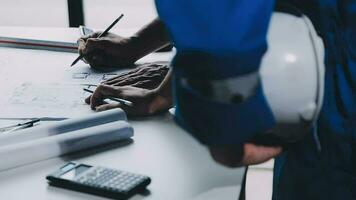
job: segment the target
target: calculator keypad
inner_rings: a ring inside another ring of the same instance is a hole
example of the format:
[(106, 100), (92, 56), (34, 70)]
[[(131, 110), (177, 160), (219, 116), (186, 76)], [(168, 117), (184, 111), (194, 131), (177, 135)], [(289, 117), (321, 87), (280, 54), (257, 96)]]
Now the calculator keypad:
[(76, 181), (83, 184), (91, 186), (98, 187), (103, 189), (116, 191), (121, 192), (128, 192), (136, 186), (143, 182), (147, 177), (140, 175), (122, 171), (107, 168), (99, 167), (93, 167), (93, 168), (84, 173), (78, 177), (77, 177)]

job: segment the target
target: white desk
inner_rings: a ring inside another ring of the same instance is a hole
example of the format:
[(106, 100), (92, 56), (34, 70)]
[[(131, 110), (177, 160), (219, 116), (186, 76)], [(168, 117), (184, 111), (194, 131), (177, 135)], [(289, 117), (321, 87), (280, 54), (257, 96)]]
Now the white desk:
[[(187, 133), (175, 125), (170, 114), (160, 116), (138, 120), (129, 120), (135, 131), (134, 142), (124, 146), (117, 146), (98, 152), (89, 151), (61, 158), (51, 159), (6, 171), (0, 173), (0, 199), (13, 200), (31, 199), (44, 200), (69, 199), (104, 199), (94, 196), (48, 186), (44, 176), (56, 169), (67, 161), (74, 160), (94, 165), (100, 165), (145, 174), (152, 178), (152, 182), (149, 186), (150, 194), (145, 196), (137, 195), (131, 199), (162, 199), (166, 200), (177, 199), (237, 199), (239, 192), (239, 187), (243, 174), (243, 169), (228, 169), (217, 164), (212, 160), (206, 148), (202, 146)], [(24, 80), (32, 76), (50, 79), (49, 75), (43, 73), (39, 76), (33, 73), (33, 69), (40, 65), (47, 67), (58, 65), (65, 67), (77, 56), (76, 54), (5, 48), (0, 48), (0, 69), (10, 68), (25, 61), (22, 71), (11, 77), (0, 73), (0, 91), (9, 85), (5, 83), (11, 79)], [(151, 60), (159, 57), (159, 55), (152, 55), (145, 59)], [(49, 64), (50, 59), (57, 61)], [(0, 162), (7, 162), (2, 159)]]

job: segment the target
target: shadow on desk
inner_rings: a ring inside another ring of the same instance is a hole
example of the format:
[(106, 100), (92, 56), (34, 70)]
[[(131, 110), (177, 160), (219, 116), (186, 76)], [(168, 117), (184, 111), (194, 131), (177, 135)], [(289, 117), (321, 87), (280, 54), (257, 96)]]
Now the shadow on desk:
[[(0, 176), (2, 178), (6, 178), (21, 177), (22, 175), (26, 175), (30, 171), (35, 172), (33, 171), (40, 172), (37, 168), (42, 168), (46, 169), (49, 166), (53, 167), (53, 165), (62, 165), (64, 161), (65, 162), (82, 158), (89, 157), (93, 155), (118, 148), (121, 148), (133, 143), (133, 139), (127, 139), (121, 141), (107, 144), (96, 147), (90, 148), (86, 150), (80, 151), (75, 152), (58, 157), (50, 158), (48, 159), (30, 163), (10, 169), (3, 171), (1, 171)], [(6, 176), (3, 175), (5, 174)]]
[[(110, 200), (110, 198), (107, 198), (89, 194), (67, 189), (56, 187), (52, 187), (54, 186), (47, 185), (47, 187), (46, 189), (52, 193), (58, 193), (63, 197), (65, 197), (62, 199), (78, 199), (89, 200), (87, 199), (94, 200)], [(144, 192), (136, 194), (128, 199), (124, 199), (127, 200), (144, 200), (145, 198), (146, 197), (150, 195), (151, 193), (147, 188)]]
[(128, 121), (129, 123), (134, 122), (145, 122), (156, 119), (161, 121), (159, 122), (162, 123), (166, 123), (164, 122), (172, 123), (172, 119), (175, 117), (168, 111), (163, 111), (165, 112), (158, 113), (152, 116), (138, 117), (128, 117)]
[(65, 161), (69, 161), (87, 157), (103, 152), (126, 146), (133, 143), (133, 139), (127, 139), (121, 141), (103, 145), (96, 147), (90, 148), (86, 150), (82, 151), (75, 152), (70, 154), (64, 155), (59, 158), (63, 159)]

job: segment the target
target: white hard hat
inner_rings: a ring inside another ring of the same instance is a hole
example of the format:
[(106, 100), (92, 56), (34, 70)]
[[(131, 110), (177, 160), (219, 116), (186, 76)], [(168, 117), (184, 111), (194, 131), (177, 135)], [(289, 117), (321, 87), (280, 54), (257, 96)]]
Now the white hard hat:
[[(204, 76), (199, 77), (198, 73), (188, 76), (180, 71), (181, 75), (174, 79), (177, 83), (176, 92), (181, 99), (177, 101), (180, 114), (185, 117), (183, 124), (187, 124), (195, 130), (194, 134), (202, 141), (212, 143), (240, 142), (249, 137), (256, 142), (280, 144), (294, 142), (300, 139), (311, 130), (317, 119), (323, 103), (324, 83), (324, 48), (322, 40), (317, 34), (311, 22), (306, 16), (275, 12), (271, 19), (268, 34), (268, 49), (261, 61), (259, 71), (247, 74), (225, 78), (208, 78)], [(208, 74), (216, 73), (219, 66), (214, 63), (214, 57), (207, 54), (203, 54), (188, 52), (187, 55), (183, 55), (175, 61), (174, 65), (180, 70), (179, 66), (194, 65), (203, 66)], [(257, 100), (261, 85), (263, 90), (263, 101), (259, 98), (259, 108), (248, 107), (243, 110), (243, 105)], [(260, 133), (262, 128), (251, 128), (252, 120), (256, 120), (256, 126), (264, 125), (263, 130), (273, 126), (272, 130)], [(227, 112), (229, 116), (230, 124), (215, 119), (216, 116), (223, 117)], [(222, 129), (226, 125), (237, 130), (224, 131), (225, 135), (217, 131), (209, 131)], [(269, 126), (270, 119), (273, 114), (273, 125)], [(255, 109), (264, 109), (265, 105), (269, 107), (260, 112)], [(230, 135), (238, 130), (240, 134)], [(199, 113), (194, 112), (197, 108), (201, 109)], [(210, 123), (206, 128), (204, 122)], [(224, 138), (231, 138), (227, 142)], [(199, 58), (205, 62), (200, 63)], [(254, 133), (256, 138), (251, 138)], [(249, 120), (247, 124), (244, 120)]]
[(270, 107), (274, 115), (277, 125), (272, 133), (285, 141), (292, 142), (302, 137), (311, 127), (316, 121), (322, 106), (323, 100), (325, 67), (324, 66), (324, 46), (322, 40), (317, 34), (310, 20), (305, 15), (297, 16), (285, 13), (278, 12), (273, 14), (269, 28), (268, 39), (269, 48), (262, 61), (260, 69), (260, 76), (265, 96)]

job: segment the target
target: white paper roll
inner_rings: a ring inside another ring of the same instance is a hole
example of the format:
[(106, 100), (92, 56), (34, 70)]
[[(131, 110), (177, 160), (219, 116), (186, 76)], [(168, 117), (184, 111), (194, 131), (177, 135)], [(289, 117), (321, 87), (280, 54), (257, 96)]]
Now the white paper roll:
[(13, 144), (21, 142), (28, 141), (44, 137), (56, 135), (68, 132), (96, 126), (103, 124), (121, 120), (127, 120), (125, 112), (121, 109), (115, 109), (93, 114), (88, 115), (83, 117), (70, 119), (57, 122), (46, 125), (41, 125), (31, 128), (21, 130), (7, 134), (0, 134), (0, 147), (6, 145)]
[(20, 143), (0, 147), (0, 171), (43, 160), (66, 154), (95, 147), (97, 146), (114, 142), (129, 138), (133, 136), (133, 128), (126, 121), (119, 121), (115, 122), (109, 123), (97, 126), (56, 135)]

